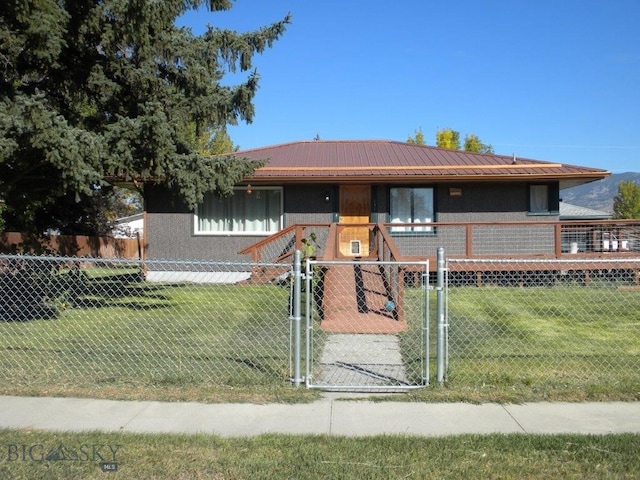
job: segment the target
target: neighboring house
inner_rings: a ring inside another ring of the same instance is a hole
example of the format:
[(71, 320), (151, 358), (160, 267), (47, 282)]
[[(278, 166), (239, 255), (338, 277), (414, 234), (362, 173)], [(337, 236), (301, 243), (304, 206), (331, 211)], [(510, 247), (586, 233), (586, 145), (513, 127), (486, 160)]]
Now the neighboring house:
[[(606, 178), (610, 173), (606, 170), (493, 154), (482, 154), (388, 141), (303, 141), (237, 152), (232, 155), (239, 158), (268, 159), (268, 163), (239, 185), (234, 195), (223, 199), (212, 193), (194, 211), (187, 208), (166, 188), (155, 185), (146, 186), (147, 233), (148, 258), (232, 261), (247, 261), (251, 258), (241, 253), (258, 242), (296, 224), (358, 224), (336, 242), (333, 257), (367, 257), (372, 224), (387, 224), (389, 233), (400, 249), (412, 249), (408, 255), (433, 257), (438, 246), (448, 247), (450, 252), (462, 251), (465, 241), (458, 233), (429, 224), (463, 224), (471, 222), (515, 222), (558, 221), (561, 217), (559, 190)], [(533, 226), (510, 233), (504, 249), (513, 248), (513, 254), (524, 251), (534, 232), (553, 235), (553, 227), (541, 228)]]
[(608, 212), (597, 210), (560, 201), (559, 218), (561, 220), (604, 220), (613, 218), (613, 214)]
[(129, 238), (142, 237), (144, 230), (144, 213), (138, 213), (130, 216), (119, 218), (112, 223), (111, 233), (116, 238)]

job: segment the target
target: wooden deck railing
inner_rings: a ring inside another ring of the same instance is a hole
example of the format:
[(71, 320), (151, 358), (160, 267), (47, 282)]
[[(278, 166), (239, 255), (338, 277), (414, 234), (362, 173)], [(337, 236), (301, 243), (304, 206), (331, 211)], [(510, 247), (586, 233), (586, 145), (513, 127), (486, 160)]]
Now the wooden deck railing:
[[(593, 221), (542, 222), (536, 221), (516, 222), (429, 223), (412, 225), (414, 231), (401, 231), (406, 225), (376, 223), (367, 224), (369, 231), (369, 258), (378, 260), (409, 261), (435, 259), (437, 247), (444, 247), (447, 256), (451, 258), (510, 258), (519, 259), (536, 258), (540, 259), (619, 258), (640, 256), (640, 220), (602, 220)], [(341, 232), (355, 225), (333, 224), (295, 224), (242, 250), (241, 254), (251, 254), (251, 261), (288, 262), (296, 249), (304, 250), (302, 239), (309, 239), (311, 232), (315, 232), (318, 244), (315, 256), (327, 260), (351, 258), (340, 253), (338, 247)], [(283, 244), (277, 248), (270, 248), (277, 244)]]
[[(293, 255), (296, 250), (305, 251), (304, 247), (303, 240), (310, 241), (315, 250), (319, 250), (320, 254), (328, 249), (330, 236), (326, 232), (331, 231), (331, 224), (294, 224), (237, 252), (244, 255), (251, 255), (251, 262), (261, 262), (274, 263), (291, 262)], [(312, 232), (317, 239), (315, 242), (311, 241)]]
[[(606, 221), (536, 222), (515, 222), (433, 223), (412, 225), (417, 231), (407, 231), (404, 225), (379, 223), (366, 225), (369, 237), (368, 260), (415, 263), (429, 260), (429, 270), (435, 272), (437, 249), (442, 246), (448, 259), (467, 260), (460, 268), (477, 274), (500, 269), (550, 271), (559, 269), (557, 260), (565, 260), (562, 268), (585, 271), (602, 269), (603, 259), (616, 260), (616, 268), (628, 269), (634, 272), (635, 284), (640, 282), (640, 220), (610, 220)], [(341, 233), (354, 225), (333, 224), (301, 224), (293, 225), (244, 249), (240, 253), (251, 254), (252, 261), (291, 265), (294, 250), (304, 251), (302, 240), (307, 239), (314, 233), (318, 243), (314, 257), (326, 261), (362, 258), (340, 254)], [(268, 281), (274, 275), (282, 273), (278, 269), (277, 273), (265, 272), (256, 276)], [(413, 275), (411, 266), (403, 269), (404, 274)], [(513, 260), (512, 264), (505, 264), (503, 260)], [(357, 225), (360, 232), (364, 225)]]

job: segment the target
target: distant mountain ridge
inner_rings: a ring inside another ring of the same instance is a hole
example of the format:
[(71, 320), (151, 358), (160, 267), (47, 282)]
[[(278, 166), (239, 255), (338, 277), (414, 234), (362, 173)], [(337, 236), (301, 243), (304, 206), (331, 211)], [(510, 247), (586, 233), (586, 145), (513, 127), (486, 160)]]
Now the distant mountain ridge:
[(632, 181), (640, 186), (640, 172), (624, 172), (626, 173), (613, 174), (605, 179), (571, 188), (563, 190), (559, 193), (563, 202), (606, 212), (613, 213), (613, 201), (618, 189), (618, 184), (624, 181)]

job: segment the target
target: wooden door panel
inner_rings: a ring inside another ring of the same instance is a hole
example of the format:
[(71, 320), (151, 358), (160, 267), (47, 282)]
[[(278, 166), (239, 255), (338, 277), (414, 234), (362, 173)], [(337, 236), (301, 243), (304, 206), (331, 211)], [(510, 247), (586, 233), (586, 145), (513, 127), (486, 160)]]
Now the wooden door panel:
[[(370, 220), (371, 202), (371, 190), (369, 185), (359, 185), (355, 186), (340, 186), (339, 193), (339, 223), (344, 224), (368, 224)], [(363, 256), (365, 257), (369, 255), (369, 231), (368, 226), (359, 227), (351, 226), (341, 230), (339, 237), (339, 250), (342, 255), (349, 256)]]

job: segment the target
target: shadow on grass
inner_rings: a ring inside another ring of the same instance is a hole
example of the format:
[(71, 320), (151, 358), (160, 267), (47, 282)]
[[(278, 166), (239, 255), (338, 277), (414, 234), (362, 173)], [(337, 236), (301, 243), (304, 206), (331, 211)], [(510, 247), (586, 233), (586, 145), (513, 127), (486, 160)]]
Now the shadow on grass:
[(74, 307), (92, 309), (116, 307), (134, 310), (154, 310), (172, 307), (170, 296), (163, 292), (168, 288), (176, 287), (176, 285), (152, 285), (145, 283), (140, 273), (126, 273), (85, 279), (80, 285), (76, 285), (75, 291), (69, 302)]
[(135, 310), (145, 310), (167, 308), (172, 305), (170, 296), (165, 293), (167, 289), (179, 286), (170, 284), (154, 285), (146, 284), (140, 272), (118, 273), (91, 278), (84, 270), (76, 268), (61, 271), (51, 268), (32, 268), (18, 265), (17, 268), (0, 273), (0, 321), (12, 322), (53, 319), (58, 318), (61, 312), (69, 307), (89, 309), (120, 307)]
[(259, 372), (264, 375), (275, 378), (283, 378), (282, 372), (276, 370), (271, 367), (270, 363), (276, 362), (282, 363), (280, 359), (273, 357), (268, 357), (265, 359), (265, 363), (259, 363), (252, 359), (246, 358), (239, 358), (227, 357), (226, 360), (239, 364), (243, 365), (251, 369)]

